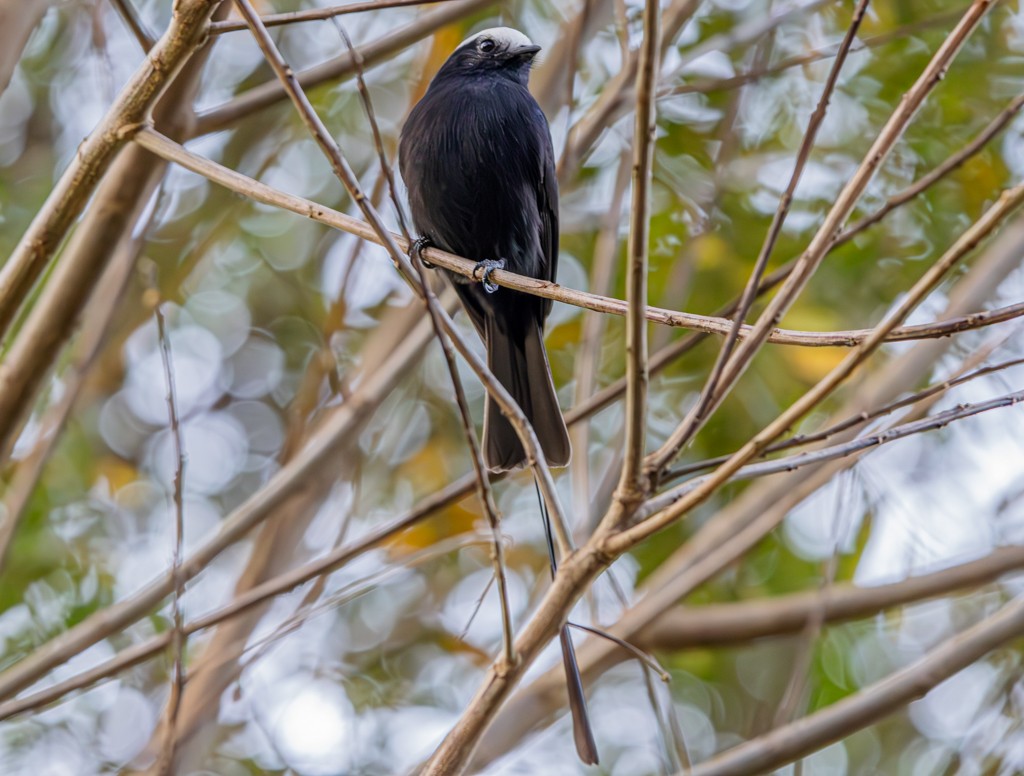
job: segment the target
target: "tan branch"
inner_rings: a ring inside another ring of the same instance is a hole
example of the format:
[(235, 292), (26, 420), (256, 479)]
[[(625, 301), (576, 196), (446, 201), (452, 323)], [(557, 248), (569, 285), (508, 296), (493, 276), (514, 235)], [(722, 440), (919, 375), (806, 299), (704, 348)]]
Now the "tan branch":
[(645, 319), (650, 231), (651, 172), (654, 158), (657, 113), (654, 88), (657, 77), (660, 54), (660, 6), (657, 0), (647, 0), (643, 18), (643, 34), (636, 77), (637, 107), (635, 116), (630, 229), (627, 250), (626, 282), (628, 306), (626, 322), (625, 454), (616, 497), (634, 506), (646, 488), (640, 478), (645, 449), (647, 414), (647, 396), (649, 379), (647, 323)]
[[(379, 245), (383, 241), (368, 223), (307, 199), (282, 192), (185, 149), (150, 128), (143, 128), (135, 136), (136, 142), (151, 152), (258, 202), (276, 206)], [(625, 316), (629, 305), (622, 300), (581, 291), (503, 270), (494, 270), (489, 277), (499, 285), (597, 312)], [(888, 342), (943, 337), (1024, 316), (1024, 301), (986, 312), (979, 312), (939, 322), (900, 327), (891, 332)], [(771, 343), (812, 347), (854, 347), (870, 336), (871, 328), (830, 332), (812, 332), (775, 328), (766, 340)], [(644, 315), (650, 322), (715, 334), (727, 334), (732, 324), (728, 318), (673, 311), (649, 306)], [(472, 278), (474, 262), (434, 248), (427, 248), (422, 254), (432, 264)], [(397, 234), (388, 232), (390, 238), (403, 250), (407, 250), (409, 242)], [(745, 325), (740, 332), (741, 339), (750, 336), (753, 328)]]
[(1024, 633), (1024, 598), (1017, 597), (998, 612), (937, 647), (912, 664), (822, 710), (747, 742), (696, 766), (687, 776), (743, 776), (747, 774), (771, 771), (884, 718), (911, 701), (923, 696), (947, 678)]
[[(738, 645), (756, 639), (791, 635), (800, 632), (821, 602), (821, 596), (816, 590), (768, 599), (759, 598), (739, 603), (676, 607), (665, 612), (637, 635), (637, 640), (644, 648), (654, 650), (676, 650), (696, 647)], [(975, 588), (995, 581), (1004, 575), (1024, 568), (1024, 547), (1008, 546), (996, 549), (984, 557), (929, 573), (911, 577), (889, 584), (867, 587), (846, 583), (832, 586), (824, 599), (824, 616), (826, 623), (837, 623), (871, 617), (888, 609)]]
[[(367, 68), (388, 60), (396, 53), (432, 34), (441, 28), (495, 4), (496, 0), (450, 0), (437, 9), (426, 13), (414, 21), (370, 43), (360, 47), (359, 51)], [(224, 105), (205, 111), (199, 115), (195, 132), (196, 136), (222, 130), (253, 113), (275, 104), (286, 98), (286, 94), (279, 81), (275, 79), (250, 89)], [(357, 70), (351, 54), (345, 53), (329, 61), (296, 73), (297, 82), (304, 88), (311, 88), (326, 82), (353, 75)]]

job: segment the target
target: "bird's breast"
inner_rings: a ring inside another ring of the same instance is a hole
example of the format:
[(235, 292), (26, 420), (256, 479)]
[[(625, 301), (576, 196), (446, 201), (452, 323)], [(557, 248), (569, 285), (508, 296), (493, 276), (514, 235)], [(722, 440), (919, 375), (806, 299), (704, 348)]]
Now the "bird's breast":
[(540, 184), (540, 146), (538, 136), (537, 117), (531, 107), (535, 104), (524, 88), (521, 95), (503, 85), (469, 82), (429, 91), (411, 116), (402, 135), (403, 172), (410, 194), (410, 202), (417, 228), (451, 250), (472, 259), (505, 259), (512, 270), (536, 275), (539, 258), (539, 219), (536, 190)]

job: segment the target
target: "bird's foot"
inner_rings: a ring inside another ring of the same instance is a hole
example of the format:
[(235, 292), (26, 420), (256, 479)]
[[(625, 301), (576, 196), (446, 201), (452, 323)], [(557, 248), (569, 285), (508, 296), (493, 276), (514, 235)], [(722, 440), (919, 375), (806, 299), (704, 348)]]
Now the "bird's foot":
[(408, 254), (411, 259), (418, 259), (427, 268), (431, 269), (435, 266), (422, 257), (422, 251), (427, 248), (434, 246), (431, 238), (427, 235), (421, 235), (412, 242), (409, 247)]
[(487, 259), (477, 263), (473, 269), (473, 275), (474, 279), (478, 278), (477, 272), (482, 270), (482, 284), (486, 293), (493, 293), (497, 291), (499, 286), (490, 279), (491, 273), (495, 270), (503, 270), (507, 264), (504, 259), (495, 260)]

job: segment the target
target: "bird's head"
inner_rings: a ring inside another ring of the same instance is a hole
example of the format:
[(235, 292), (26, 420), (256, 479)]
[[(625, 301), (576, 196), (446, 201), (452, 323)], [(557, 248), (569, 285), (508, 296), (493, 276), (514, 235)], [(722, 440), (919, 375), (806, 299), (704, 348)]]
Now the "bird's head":
[(525, 85), (527, 81), (531, 64), (540, 47), (533, 43), (525, 34), (508, 27), (497, 27), (483, 30), (464, 40), (448, 58), (438, 74), (489, 74), (510, 77)]

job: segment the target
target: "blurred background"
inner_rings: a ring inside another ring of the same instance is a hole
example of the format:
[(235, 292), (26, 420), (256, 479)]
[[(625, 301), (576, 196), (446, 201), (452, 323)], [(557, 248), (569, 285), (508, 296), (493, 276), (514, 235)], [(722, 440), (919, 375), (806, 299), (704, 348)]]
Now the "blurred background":
[[(362, 412), (357, 434), (257, 530), (230, 545), (189, 581), (180, 603), (186, 623), (215, 610), (243, 590), (405, 517), (472, 469), (444, 360), (417, 303), (382, 249), (290, 213), (251, 202), (176, 166), (147, 156), (129, 233), (110, 243), (110, 270), (45, 382), (0, 480), (0, 517), (14, 530), (0, 573), (0, 670), (15, 665), (62, 632), (127, 598), (171, 568), (175, 539), (176, 432), (169, 419), (157, 308), (165, 320), (184, 458), (182, 508), (186, 557), (261, 490), (330, 415), (409, 342), (420, 342)], [(222, 625), (190, 634), (185, 649), (188, 685), (178, 718), (183, 773), (383, 774), (408, 772), (426, 757), (460, 716), (501, 644), (486, 524), (473, 491), (466, 494), (323, 576)], [(683, 610), (756, 602), (839, 587), (870, 588), (1000, 555), (1024, 540), (1024, 415), (1005, 407), (841, 461), (816, 482), (803, 471), (727, 486), (694, 514), (617, 561), (576, 608), (573, 620), (608, 628), (645, 592), (696, 528), (724, 510), (784, 508), (785, 520), (741, 559), (688, 594)], [(705, 0), (693, 5), (665, 53), (660, 76), (649, 282), (651, 305), (713, 315), (742, 291), (792, 170), (795, 155), (852, 12), (851, 1)], [(521, 29), (544, 48), (531, 79), (562, 160), (560, 284), (622, 298), (633, 120), (631, 99), (608, 100), (624, 61), (639, 43), (642, 5), (630, 0), (478, 2), (451, 0), (271, 28), (284, 57), (300, 71), (346, 54), (340, 25), (359, 48), (414, 31), (367, 61), (365, 79), (390, 162), (404, 117), (458, 41), (500, 23)], [(671, 772), (836, 701), (912, 662), (1021, 592), (1021, 577), (1010, 575), (943, 595), (776, 633), (716, 644), (657, 633), (640, 640), (672, 678), (649, 686), (632, 659), (588, 674), (587, 685), (602, 762), (597, 772), (626, 776)], [(145, 55), (117, 6), (106, 0), (0, 2), (0, 258), (10, 255), (59, 176)], [(1024, 119), (1010, 112), (999, 132), (940, 181), (832, 251), (782, 325), (811, 332), (869, 328), (998, 196), (1024, 174)], [(911, 705), (784, 770), (806, 774), (1010, 774), (1024, 772), (1024, 686), (1019, 642), (988, 655)], [(961, 15), (966, 4), (949, 0), (883, 0), (871, 5), (836, 89), (769, 267), (799, 255), (887, 118)], [(154, 764), (175, 661), (167, 648), (99, 682), (0, 721), (0, 773), (51, 776), (144, 770)], [(278, 188), (350, 213), (358, 213), (287, 101), (229, 112), (236, 96), (274, 78), (249, 32), (217, 34), (196, 82), (194, 122), (188, 100), (173, 107), (189, 149)], [(1024, 14), (1016, 2), (1002, 2), (982, 22), (871, 184), (853, 219), (867, 216), (964, 147), (1024, 92)], [(1012, 320), (945, 339), (890, 344), (797, 430), (808, 431), (960, 374), (1024, 357), (1018, 324)], [(846, 349), (768, 345), (680, 462), (694, 462), (735, 450), (843, 359)], [(624, 375), (624, 320), (557, 304), (548, 324), (548, 353), (564, 409), (578, 408)], [(1004, 306), (1024, 299), (1024, 223), (1013, 222), (926, 299), (911, 323)], [(619, 397), (575, 425), (575, 464), (556, 479), (577, 536), (586, 537), (604, 512), (621, 467), (623, 411)], [(499, 718), (473, 766), (490, 774), (580, 772), (562, 699), (557, 693), (528, 720)], [(530, 477), (520, 474), (496, 483), (514, 622), (522, 625), (549, 582), (542, 529)], [(312, 101), (391, 227), (398, 226), (355, 80), (343, 76), (309, 89)], [(651, 380), (649, 447), (660, 445), (697, 398), (722, 340), (708, 337), (672, 360)], [(173, 603), (163, 605), (85, 649), (27, 690), (37, 692), (169, 631)], [(1021, 389), (1024, 367), (1009, 365), (939, 393), (921, 415)], [(170, 2), (126, 0), (154, 38), (169, 27)], [(688, 332), (652, 325), (651, 352), (680, 345)], [(478, 425), (484, 392), (466, 367), (461, 374)], [(317, 1), (255, 3), (261, 14), (310, 9)], [(528, 682), (559, 663), (553, 648), (529, 673)]]

